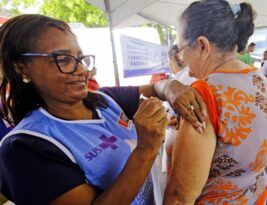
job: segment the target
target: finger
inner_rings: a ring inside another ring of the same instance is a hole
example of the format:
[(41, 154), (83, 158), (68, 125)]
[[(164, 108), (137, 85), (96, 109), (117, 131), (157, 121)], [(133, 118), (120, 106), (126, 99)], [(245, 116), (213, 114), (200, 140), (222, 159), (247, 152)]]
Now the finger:
[(161, 106), (162, 107), (161, 101), (159, 99), (155, 98), (150, 98), (148, 99), (143, 101), (140, 105), (137, 112), (140, 113), (148, 112), (149, 113), (153, 112), (154, 114), (153, 110), (159, 109), (157, 108)]
[(143, 99), (139, 99), (139, 106), (146, 100)]
[(201, 133), (203, 132), (202, 127), (202, 123), (199, 122), (195, 115), (193, 110), (189, 110), (185, 109), (181, 114), (181, 116), (191, 124), (192, 124), (192, 125), (195, 129), (197, 132)]
[(166, 121), (168, 124), (167, 115), (164, 110), (163, 108), (158, 110), (154, 113), (154, 114), (149, 117), (149, 118), (152, 122), (159, 123), (163, 121), (163, 120), (167, 120)]
[[(144, 122), (142, 123), (151, 123), (149, 124), (157, 123), (163, 119), (167, 120), (167, 115), (161, 103), (155, 104), (157, 103), (152, 103), (154, 104), (150, 104), (150, 106), (145, 107), (145, 109), (141, 111), (137, 111), (137, 112), (134, 117), (134, 119), (140, 119)], [(145, 101), (144, 103), (146, 103)]]
[(176, 128), (177, 123), (177, 119), (175, 118), (171, 119), (170, 119), (168, 123), (168, 126), (175, 126)]
[(200, 108), (201, 112), (204, 117), (207, 117), (207, 112), (205, 104), (203, 101), (202, 97), (199, 95), (197, 91), (195, 91), (195, 98), (199, 108)]
[(198, 104), (192, 104), (193, 110), (195, 115), (200, 123), (203, 123), (205, 120), (199, 107)]
[(160, 119), (157, 123), (157, 127), (161, 129), (160, 130), (164, 132), (164, 136), (165, 136), (165, 132), (168, 125), (168, 123), (167, 118), (164, 118)]

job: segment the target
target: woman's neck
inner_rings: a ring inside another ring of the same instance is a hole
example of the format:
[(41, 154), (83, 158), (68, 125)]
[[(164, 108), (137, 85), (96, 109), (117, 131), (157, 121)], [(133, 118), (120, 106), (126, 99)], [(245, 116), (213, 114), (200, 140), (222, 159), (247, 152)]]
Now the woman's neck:
[(208, 70), (207, 74), (209, 74), (218, 71), (229, 71), (240, 70), (244, 69), (248, 67), (248, 65), (238, 60), (237, 54), (234, 52), (231, 52), (220, 55), (214, 56), (213, 61), (215, 63), (211, 63)]
[(91, 109), (87, 108), (83, 103), (73, 105), (71, 104), (61, 104), (61, 103), (59, 104), (47, 105), (43, 106), (44, 109), (51, 114), (59, 118), (61, 118), (67, 120), (88, 120), (93, 118), (93, 114)]

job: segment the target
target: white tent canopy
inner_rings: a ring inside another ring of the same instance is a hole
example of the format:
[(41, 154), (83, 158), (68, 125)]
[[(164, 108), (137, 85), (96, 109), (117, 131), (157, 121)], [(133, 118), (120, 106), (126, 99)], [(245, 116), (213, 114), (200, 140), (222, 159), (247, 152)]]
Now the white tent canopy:
[[(186, 7), (195, 0), (85, 0), (88, 2), (95, 5), (101, 9), (106, 10), (105, 2), (109, 4), (110, 10), (110, 14), (112, 19), (113, 25), (111, 26), (116, 27), (135, 26), (151, 21), (157, 22), (166, 25), (171, 26), (171, 25), (175, 26), (176, 24), (177, 18)], [(255, 22), (256, 28), (267, 27), (267, 5), (266, 0), (229, 0), (230, 3), (239, 3), (245, 1), (251, 3), (257, 13), (257, 18)]]
[[(109, 23), (111, 39), (113, 54), (114, 70), (115, 78), (116, 85), (120, 85), (119, 80), (117, 61), (115, 49), (114, 40), (112, 29), (115, 27), (124, 27), (137, 26), (145, 23), (152, 22), (156, 22), (168, 26), (176, 26), (178, 17), (189, 4), (196, 0), (86, 0), (87, 2), (92, 4), (100, 8), (108, 13), (109, 19)], [(257, 17), (255, 22), (256, 28), (260, 28), (267, 27), (267, 5), (266, 0), (229, 0), (230, 4), (235, 4), (240, 3), (245, 1), (251, 3), (257, 13)]]

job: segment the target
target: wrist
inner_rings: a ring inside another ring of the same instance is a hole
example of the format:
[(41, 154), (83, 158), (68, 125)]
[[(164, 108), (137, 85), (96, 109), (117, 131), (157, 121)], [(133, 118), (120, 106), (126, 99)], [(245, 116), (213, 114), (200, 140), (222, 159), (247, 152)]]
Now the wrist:
[(167, 85), (167, 86), (164, 90), (164, 96), (167, 101), (172, 102), (174, 101), (173, 97), (177, 96), (177, 93), (181, 93), (184, 90), (185, 86), (185, 85), (180, 82), (176, 80), (171, 80)]
[(171, 80), (161, 80), (157, 82), (154, 85), (154, 90), (156, 94), (159, 98), (159, 99), (164, 100), (166, 100), (166, 97), (165, 92), (167, 88), (168, 90), (169, 85), (171, 82)]
[(133, 154), (135, 154), (140, 160), (144, 162), (147, 161), (154, 161), (157, 156), (158, 152), (158, 148), (157, 150), (155, 149), (139, 146), (138, 146), (133, 150)]

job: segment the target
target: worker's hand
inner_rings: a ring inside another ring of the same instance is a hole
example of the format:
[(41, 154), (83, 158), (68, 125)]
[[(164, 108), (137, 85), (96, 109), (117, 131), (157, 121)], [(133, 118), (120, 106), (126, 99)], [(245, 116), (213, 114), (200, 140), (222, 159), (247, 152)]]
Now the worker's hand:
[(152, 97), (146, 100), (145, 100), (140, 104), (139, 108), (134, 116), (134, 122), (135, 124), (138, 137), (137, 147), (136, 148), (141, 150), (147, 153), (147, 154), (151, 154), (153, 155), (157, 154), (158, 150), (164, 139), (165, 135), (166, 128), (168, 123), (167, 119), (167, 115), (164, 110), (162, 103), (159, 99)]
[(169, 102), (176, 113), (180, 114), (178, 116), (177, 122), (179, 122), (179, 116), (183, 117), (185, 119), (190, 122), (193, 126), (199, 133), (203, 133), (203, 129), (205, 129), (205, 125), (207, 113), (207, 111), (205, 108), (204, 103), (202, 99), (195, 89), (190, 86), (183, 85), (183, 84), (177, 81), (173, 80), (174, 81), (171, 81), (167, 88), (165, 93), (165, 97)]

